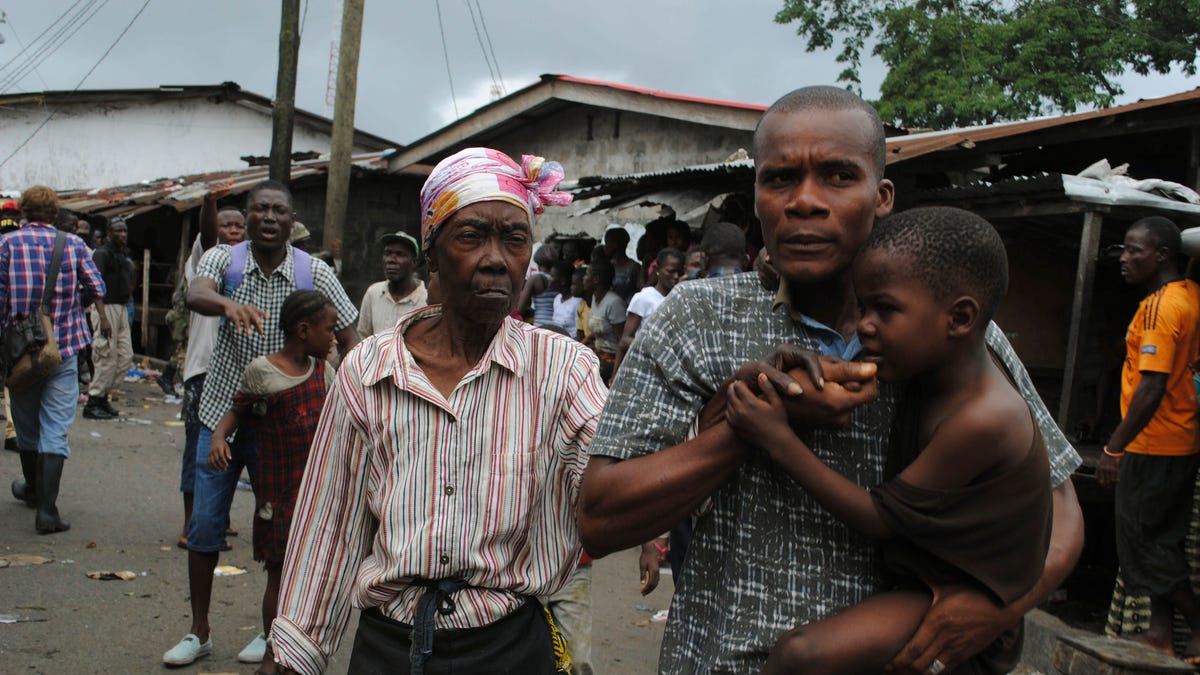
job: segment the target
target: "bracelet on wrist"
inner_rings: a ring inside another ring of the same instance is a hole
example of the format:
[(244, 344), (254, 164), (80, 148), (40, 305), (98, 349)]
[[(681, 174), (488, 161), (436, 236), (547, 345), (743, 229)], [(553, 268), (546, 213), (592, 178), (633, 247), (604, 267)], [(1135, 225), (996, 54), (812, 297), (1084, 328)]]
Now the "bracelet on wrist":
[(1117, 453), (1111, 452), (1108, 448), (1108, 446), (1104, 446), (1103, 451), (1105, 455), (1116, 458), (1122, 457), (1126, 453), (1123, 451)]

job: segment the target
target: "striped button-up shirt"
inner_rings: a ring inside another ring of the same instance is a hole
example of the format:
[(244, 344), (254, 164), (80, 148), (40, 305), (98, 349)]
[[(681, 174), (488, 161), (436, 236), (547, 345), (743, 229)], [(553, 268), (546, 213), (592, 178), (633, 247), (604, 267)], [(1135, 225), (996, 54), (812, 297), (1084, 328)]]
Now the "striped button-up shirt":
[[(6, 329), (16, 320), (33, 312), (41, 304), (44, 287), (53, 252), (57, 230), (47, 223), (30, 222), (20, 229), (0, 236), (0, 330)], [(72, 234), (67, 234), (64, 252), (51, 303), (50, 319), (54, 328), (56, 343), (64, 359), (75, 354), (93, 341), (82, 309), (104, 295), (106, 286), (83, 240)]]
[[(284, 347), (284, 336), (278, 322), (280, 311), (286, 298), (296, 290), (294, 269), (295, 261), (294, 250), (289, 245), (284, 261), (268, 276), (264, 275), (253, 254), (253, 243), (251, 243), (241, 284), (228, 295), (235, 302), (256, 307), (264, 311), (268, 316), (263, 322), (263, 334), (253, 330), (239, 334), (231, 322), (221, 322), (200, 401), (199, 417), (205, 428), (214, 429), (231, 406), (233, 397), (245, 369), (254, 358), (278, 351)], [(314, 290), (321, 292), (334, 304), (337, 312), (335, 332), (354, 325), (358, 312), (329, 266), (315, 257), (310, 257)], [(231, 246), (218, 245), (204, 254), (199, 263), (198, 276), (216, 282), (218, 291), (222, 291), (225, 275), (232, 261)]]
[[(711, 509), (697, 520), (685, 568), (677, 581), (659, 663), (662, 673), (758, 672), (779, 635), (795, 626), (818, 620), (856, 603), (882, 588), (874, 545), (831, 515), (762, 452), (756, 452), (712, 497)], [(784, 342), (821, 352), (823, 332), (777, 303), (752, 273), (719, 278), (680, 283), (642, 327), (616, 377), (590, 453), (624, 460), (684, 442), (704, 404), (743, 363), (764, 357)], [(801, 437), (829, 467), (866, 488), (881, 483), (897, 388), (882, 384), (880, 398), (853, 411), (849, 428), (805, 431)], [(1046, 410), (1018, 358), (1000, 330), (991, 325), (986, 338), (1034, 410), (1049, 452), (1053, 483), (1065, 481), (1081, 461)]]
[(469, 587), (455, 594), (456, 612), (437, 616), (437, 629), (486, 626), (521, 607), (525, 596), (547, 596), (560, 588), (573, 571), (581, 551), (574, 511), (590, 442), (606, 395), (595, 356), (575, 341), (507, 317), (479, 363), (445, 397), (431, 384), (404, 343), (404, 332), (415, 321), (439, 315), (442, 308), (436, 304), (403, 315), (396, 328), (366, 339), (344, 360), (324, 406), (297, 501), (272, 635), (278, 661), (303, 673), (321, 673), (340, 640), (351, 607), (376, 607), (393, 619), (411, 624), (423, 588), (412, 580), (465, 579)]

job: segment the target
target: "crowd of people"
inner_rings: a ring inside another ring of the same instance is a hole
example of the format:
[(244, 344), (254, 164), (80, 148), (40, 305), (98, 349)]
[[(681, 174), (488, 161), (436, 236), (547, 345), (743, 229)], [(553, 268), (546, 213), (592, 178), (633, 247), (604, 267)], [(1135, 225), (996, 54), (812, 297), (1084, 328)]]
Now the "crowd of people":
[[(336, 652), (353, 608), (361, 610), (349, 672), (590, 672), (590, 568), (593, 557), (641, 546), (642, 593), (652, 592), (667, 557), (676, 583), (659, 665), (661, 672), (1009, 672), (1020, 658), (1022, 617), (1063, 583), (1082, 551), (1083, 520), (1070, 477), (1081, 461), (1046, 409), (1004, 334), (991, 320), (1008, 289), (1005, 244), (987, 221), (957, 208), (920, 208), (892, 215), (896, 188), (884, 175), (884, 130), (877, 111), (849, 91), (812, 86), (787, 94), (768, 109), (755, 132), (755, 204), (764, 246), (752, 247), (738, 223), (708, 223), (696, 242), (689, 224), (669, 217), (649, 223), (631, 258), (629, 231), (614, 225), (590, 251), (572, 239), (533, 244), (535, 219), (546, 207), (569, 205), (560, 164), (471, 147), (440, 161), (421, 190), (421, 240), (402, 230), (379, 239), (383, 275), (354, 305), (329, 264), (292, 245), (299, 231), (287, 186), (267, 180), (247, 192), (244, 209), (220, 204), (228, 188), (208, 193), (185, 271), (186, 337), (181, 346), (186, 436), (180, 480), (192, 620), (186, 635), (161, 657), (168, 666), (188, 665), (213, 652), (210, 621), (214, 571), (231, 532), (230, 508), (240, 475), (248, 472), (254, 493), (253, 553), (266, 569), (261, 633), (237, 655), (263, 673), (321, 673)], [(1171, 651), (1170, 612), (1181, 609), (1195, 632), (1183, 656), (1200, 657), (1200, 605), (1190, 591), (1182, 546), (1199, 457), (1194, 367), (1200, 352), (1200, 288), (1178, 270), (1179, 229), (1162, 217), (1135, 222), (1125, 238), (1122, 274), (1151, 291), (1130, 326), (1120, 424), (1104, 451), (1099, 480), (1116, 487), (1117, 539), (1125, 591), (1148, 596), (1153, 611), (1141, 641)], [(62, 362), (44, 378), (9, 394), (22, 470), (12, 494), (36, 508), (35, 527), (44, 534), (68, 529), (55, 504), (79, 395), (81, 349), (92, 348), (84, 416), (104, 420), (118, 415), (107, 398), (131, 357), (128, 312), (134, 277), (125, 222), (109, 222), (103, 245), (90, 252), (48, 187), (23, 191), (19, 217), (0, 221), (0, 327), (45, 307)]]

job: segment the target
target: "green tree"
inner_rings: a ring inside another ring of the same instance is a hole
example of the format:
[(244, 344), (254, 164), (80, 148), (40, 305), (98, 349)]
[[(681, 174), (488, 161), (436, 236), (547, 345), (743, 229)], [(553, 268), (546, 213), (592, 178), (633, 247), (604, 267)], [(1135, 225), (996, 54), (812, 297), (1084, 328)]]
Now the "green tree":
[(1196, 74), (1200, 32), (1200, 0), (786, 0), (774, 19), (781, 24), (794, 23), (809, 52), (830, 49), (838, 39), (842, 47), (836, 59), (845, 66), (838, 80), (861, 92), (862, 51), (873, 41), (872, 54), (880, 58), (888, 70), (877, 105), (884, 119), (913, 127), (945, 128), (1020, 119), (1060, 111), (1073, 112), (1080, 106), (1109, 106), (1123, 91), (1114, 78), (1131, 69), (1139, 74), (1166, 73), (1175, 65), (1188, 75)]

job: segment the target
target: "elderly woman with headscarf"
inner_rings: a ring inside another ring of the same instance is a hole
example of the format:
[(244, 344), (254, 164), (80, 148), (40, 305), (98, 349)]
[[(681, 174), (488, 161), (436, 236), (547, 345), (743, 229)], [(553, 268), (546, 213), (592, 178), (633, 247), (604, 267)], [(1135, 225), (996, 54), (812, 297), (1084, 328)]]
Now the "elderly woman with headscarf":
[(519, 165), (501, 152), (473, 147), (441, 161), (421, 189), (424, 250), (439, 279), (441, 303), (403, 314), (395, 328), (367, 339), (345, 359), (324, 407), (297, 503), (272, 637), (280, 666), (309, 675), (323, 671), (337, 646), (353, 606), (363, 609), (349, 666), (349, 672), (442, 672), (450, 663), (457, 672), (552, 673), (564, 666), (554, 626), (534, 597), (553, 593), (571, 576), (581, 551), (574, 514), (586, 454), (606, 392), (593, 354), (570, 339), (510, 318), (531, 256), (532, 220), (546, 204), (566, 205), (571, 197), (554, 190), (563, 177), (560, 165), (527, 155)]

